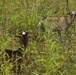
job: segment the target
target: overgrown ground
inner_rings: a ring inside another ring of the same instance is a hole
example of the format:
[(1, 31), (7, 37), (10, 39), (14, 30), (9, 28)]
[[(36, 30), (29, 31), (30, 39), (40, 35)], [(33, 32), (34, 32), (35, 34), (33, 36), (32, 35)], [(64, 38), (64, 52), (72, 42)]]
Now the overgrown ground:
[[(3, 58), (5, 58), (4, 53), (5, 49), (9, 49), (7, 48), (14, 50), (18, 48), (20, 46), (16, 45), (18, 41), (16, 43), (14, 40), (14, 36), (18, 34), (22, 31), (28, 31), (33, 37), (31, 38), (29, 38), (29, 40), (26, 51), (24, 51), (24, 54), (27, 54), (28, 59), (26, 61), (26, 58), (20, 66), (23, 68), (19, 71), (21, 72), (21, 75), (76, 75), (76, 19), (74, 22), (69, 28), (69, 36), (65, 35), (65, 38), (62, 39), (66, 41), (64, 43), (60, 41), (59, 36), (58, 37), (57, 33), (52, 32), (52, 31), (47, 34), (46, 32), (42, 33), (42, 32), (36, 29), (36, 27), (38, 23), (41, 19), (42, 17), (46, 15), (49, 16), (62, 16), (66, 15), (67, 11), (66, 0), (0, 0), (0, 61)], [(15, 75), (14, 73), (11, 73), (11, 68), (15, 65), (12, 65), (12, 61), (10, 64), (9, 61), (5, 60), (4, 59), (4, 64), (0, 66), (0, 75)], [(69, 7), (71, 11), (76, 11), (76, 0), (69, 0)], [(25, 64), (29, 61), (28, 65)], [(16, 74), (16, 75), (20, 75), (20, 74)], [(46, 30), (49, 31), (49, 29)], [(37, 37), (34, 37), (35, 35)]]

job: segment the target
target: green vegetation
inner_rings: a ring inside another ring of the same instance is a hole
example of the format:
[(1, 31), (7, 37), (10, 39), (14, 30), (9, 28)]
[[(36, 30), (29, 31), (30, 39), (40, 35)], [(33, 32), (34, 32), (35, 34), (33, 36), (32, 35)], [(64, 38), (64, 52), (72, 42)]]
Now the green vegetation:
[[(0, 0), (0, 62), (1, 64), (1, 59), (4, 58), (4, 65), (3, 63), (0, 67), (0, 75), (14, 75), (16, 74), (12, 73), (12, 67), (16, 64), (17, 66), (17, 63), (13, 64), (11, 61), (9, 64), (9, 62), (12, 58), (8, 60), (5, 59), (5, 49), (9, 49), (7, 48), (14, 50), (18, 49), (19, 46), (21, 46), (16, 44), (18, 43), (19, 44), (19, 41), (13, 37), (23, 31), (28, 31), (33, 37), (30, 37), (29, 40), (27, 47), (23, 54), (24, 55), (26, 55), (28, 59), (23, 59), (23, 63), (20, 64), (21, 68), (20, 71), (21, 75), (72, 75), (76, 75), (76, 19), (74, 22), (69, 28), (68, 31), (68, 35), (64, 34), (64, 38), (61, 39), (66, 41), (62, 42), (61, 41), (57, 33), (52, 32), (52, 29), (50, 29), (51, 31), (49, 32), (49, 29), (47, 29), (48, 33), (46, 32), (42, 32), (38, 30), (37, 29), (36, 27), (43, 16), (61, 16), (66, 15), (67, 11), (66, 0)], [(69, 7), (71, 11), (76, 11), (76, 0), (69, 0)], [(20, 75), (20, 74), (15, 73), (17, 74), (15, 75)], [(16, 59), (15, 61), (12, 62), (16, 62)], [(34, 37), (35, 35), (37, 37)]]

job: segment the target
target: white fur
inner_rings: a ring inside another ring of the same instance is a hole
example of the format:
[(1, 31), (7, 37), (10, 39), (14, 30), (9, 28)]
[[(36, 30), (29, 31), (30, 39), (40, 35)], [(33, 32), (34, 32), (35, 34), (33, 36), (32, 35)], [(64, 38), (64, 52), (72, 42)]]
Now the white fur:
[(73, 14), (75, 14), (74, 10), (72, 13)]
[(23, 35), (27, 34), (23, 31), (22, 34)]

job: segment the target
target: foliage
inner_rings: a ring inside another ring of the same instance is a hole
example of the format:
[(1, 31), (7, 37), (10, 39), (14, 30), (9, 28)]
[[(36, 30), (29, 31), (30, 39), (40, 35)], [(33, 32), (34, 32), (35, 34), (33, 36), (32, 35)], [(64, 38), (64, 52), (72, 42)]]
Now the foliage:
[[(0, 62), (2, 58), (5, 58), (5, 54), (4, 51), (9, 47), (13, 49), (15, 49), (19, 47), (20, 46), (15, 47), (17, 46), (13, 45), (14, 38), (13, 37), (23, 31), (27, 31), (34, 36), (31, 38), (29, 38), (29, 40), (27, 48), (24, 52), (23, 54), (25, 55), (26, 54), (28, 59), (23, 59), (23, 63), (20, 64), (21, 67), (20, 72), (21, 74), (22, 75), (76, 75), (76, 60), (75, 62), (76, 56), (76, 21), (75, 19), (74, 23), (69, 27), (68, 31), (68, 35), (65, 34), (64, 38), (62, 39), (60, 39), (57, 33), (53, 32), (52, 33), (52, 29), (50, 26), (50, 31), (48, 28), (46, 32), (43, 32), (39, 30), (38, 31), (36, 27), (38, 23), (43, 16), (62, 16), (66, 15), (67, 11), (66, 0), (0, 0)], [(11, 70), (12, 70), (11, 68), (16, 64), (10, 63), (9, 62), (12, 58), (8, 60), (9, 61), (4, 60), (4, 65), (3, 63), (0, 67), (0, 75), (15, 75)], [(69, 7), (71, 11), (76, 11), (76, 0), (69, 0)], [(20, 74), (16, 74), (16, 75), (20, 75)], [(63, 43), (62, 41), (63, 39)], [(12, 47), (11, 45), (12, 43)]]

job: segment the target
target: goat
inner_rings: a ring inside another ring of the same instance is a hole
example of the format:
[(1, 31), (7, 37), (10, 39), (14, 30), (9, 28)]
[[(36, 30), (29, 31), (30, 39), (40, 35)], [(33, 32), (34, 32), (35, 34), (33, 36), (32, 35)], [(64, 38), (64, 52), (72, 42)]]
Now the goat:
[[(17, 59), (17, 62), (18, 64), (20, 63), (23, 61), (22, 59), (23, 58), (23, 51), (22, 48), (19, 48), (17, 50), (9, 50), (9, 49), (5, 49), (5, 58), (6, 60), (9, 60), (9, 59), (14, 58), (12, 59), (12, 62), (15, 61)], [(21, 41), (22, 47), (24, 47), (24, 51), (25, 50), (28, 42), (28, 32), (22, 32), (20, 35), (16, 35), (15, 37), (19, 37)], [(14, 73), (17, 73), (15, 72), (16, 71), (16, 68), (15, 67), (16, 67), (16, 65), (12, 68), (14, 72)], [(18, 68), (20, 69), (19, 67), (20, 65), (18, 65)], [(21, 57), (19, 58), (19, 57)], [(25, 59), (27, 58), (27, 57)], [(18, 58), (18, 59), (17, 58)]]
[[(24, 48), (25, 50), (28, 42), (28, 32), (21, 32), (23, 33), (14, 37), (19, 37)], [(23, 51), (22, 50), (20, 47), (18, 50), (12, 50), (6, 49), (5, 51), (11, 59), (12, 55), (14, 56), (18, 55), (18, 56), (22, 55), (22, 52), (19, 51)]]
[[(54, 16), (43, 17), (40, 21), (37, 26), (37, 28), (40, 28), (41, 30), (41, 28), (44, 24), (46, 22), (52, 24), (54, 29), (59, 32), (58, 33), (61, 37), (62, 32), (66, 32), (68, 28), (73, 22), (74, 21), (76, 16), (76, 12), (68, 12), (66, 16), (56, 16), (52, 17)], [(46, 29), (45, 26), (44, 28)], [(50, 26), (51, 26), (51, 25), (50, 24)]]

